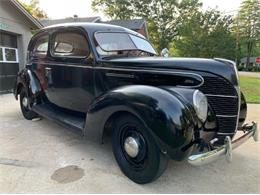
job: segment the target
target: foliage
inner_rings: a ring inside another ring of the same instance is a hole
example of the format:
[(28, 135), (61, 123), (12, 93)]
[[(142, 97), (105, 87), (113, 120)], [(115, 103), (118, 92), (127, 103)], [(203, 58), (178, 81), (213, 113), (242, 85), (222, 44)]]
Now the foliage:
[(257, 67), (253, 66), (255, 67), (251, 66), (245, 67), (243, 65), (239, 65), (241, 66), (238, 66), (238, 71), (247, 71), (252, 72), (250, 71), (256, 72), (260, 72), (260, 66), (255, 66)]
[(211, 58), (217, 57), (224, 58), (233, 59), (235, 51), (235, 39), (231, 33), (230, 28), (231, 28), (232, 20), (231, 16), (223, 16), (219, 11), (213, 10), (209, 10), (204, 12), (195, 11), (190, 18), (186, 20), (184, 24), (179, 28), (179, 32), (180, 36), (176, 37), (170, 50), (174, 56), (198, 57)]
[(126, 0), (93, 0), (92, 3), (92, 7), (94, 11), (98, 11), (102, 12), (107, 16), (108, 16), (113, 19), (122, 19), (120, 20), (126, 19), (130, 19), (133, 15), (133, 8), (131, 2)]
[(31, 1), (27, 4), (28, 3), (22, 3), (23, 7), (33, 16), (38, 19), (42, 19), (47, 18), (47, 14), (42, 10), (39, 7), (39, 0), (29, 0)]
[(129, 19), (139, 17), (144, 18), (148, 23), (148, 28), (151, 40), (154, 44), (157, 49), (160, 50), (168, 46), (172, 39), (178, 35), (178, 28), (184, 23), (185, 19), (189, 16), (192, 11), (197, 10), (201, 5), (198, 0), (180, 0), (182, 1), (174, 0), (138, 0), (140, 1), (132, 0), (93, 0), (92, 7), (96, 10), (101, 11), (112, 19)]
[(260, 80), (259, 78), (255, 78), (242, 76), (240, 78), (240, 83), (241, 89), (245, 96), (248, 103), (260, 103), (260, 87), (259, 89), (260, 84)]
[(249, 63), (249, 58), (253, 56), (257, 56), (260, 55), (260, 0), (245, 0), (243, 1), (238, 14), (236, 18), (236, 25), (235, 32), (237, 39), (238, 51), (239, 57), (244, 56), (242, 55), (247, 56), (247, 66)]
[(238, 65), (240, 59), (245, 56), (260, 56), (260, 0), (245, 0), (242, 4), (238, 15), (232, 19), (231, 16), (225, 15), (216, 10), (208, 10), (204, 12), (200, 9), (202, 5), (199, 0), (111, 0), (92, 0), (92, 6), (96, 11), (100, 11), (112, 19), (123, 19), (144, 18), (148, 24), (149, 38), (157, 50), (159, 51), (166, 47), (170, 49), (170, 54), (173, 56), (200, 57), (221, 57), (236, 60)]

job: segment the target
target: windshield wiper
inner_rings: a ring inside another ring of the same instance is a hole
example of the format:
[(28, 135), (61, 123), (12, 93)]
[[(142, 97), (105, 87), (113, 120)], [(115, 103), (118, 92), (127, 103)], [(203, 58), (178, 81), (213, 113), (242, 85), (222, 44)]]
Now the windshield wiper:
[(108, 59), (107, 60), (115, 58), (128, 57), (127, 55), (112, 55), (110, 56), (105, 56), (100, 58), (104, 59)]
[(100, 57), (103, 59), (107, 59), (107, 60), (115, 58), (128, 57), (130, 56), (129, 54), (133, 51), (135, 51), (140, 52), (136, 55), (131, 55), (132, 58), (133, 57), (140, 57), (140, 53), (144, 52), (145, 53), (149, 56), (156, 56), (156, 55), (147, 51), (142, 50), (138, 49), (134, 50), (125, 50), (123, 51), (128, 51), (128, 53), (126, 54), (121, 54), (106, 56)]

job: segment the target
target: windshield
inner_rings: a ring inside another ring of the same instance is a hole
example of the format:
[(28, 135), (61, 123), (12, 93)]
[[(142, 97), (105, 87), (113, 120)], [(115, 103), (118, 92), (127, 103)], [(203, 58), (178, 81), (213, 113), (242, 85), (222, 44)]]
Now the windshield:
[(156, 55), (156, 52), (150, 43), (146, 40), (140, 37), (130, 34), (126, 33), (110, 32), (100, 32), (95, 34), (95, 39), (96, 37), (97, 44), (96, 48), (99, 55), (102, 56), (123, 55)]

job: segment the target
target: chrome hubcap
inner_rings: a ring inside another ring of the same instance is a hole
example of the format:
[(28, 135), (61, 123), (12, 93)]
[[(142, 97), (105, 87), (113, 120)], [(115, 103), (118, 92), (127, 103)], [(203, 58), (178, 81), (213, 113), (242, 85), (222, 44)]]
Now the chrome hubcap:
[(124, 142), (124, 149), (129, 156), (133, 158), (134, 158), (138, 155), (139, 151), (139, 146), (138, 142), (135, 138), (131, 137), (127, 137)]
[(22, 101), (23, 106), (27, 108), (28, 106), (28, 98), (26, 97), (24, 97)]

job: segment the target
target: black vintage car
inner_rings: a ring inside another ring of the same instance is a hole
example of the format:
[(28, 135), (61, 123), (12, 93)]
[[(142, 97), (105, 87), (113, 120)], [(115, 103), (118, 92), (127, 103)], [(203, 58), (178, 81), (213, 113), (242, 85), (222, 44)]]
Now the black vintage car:
[[(115, 158), (124, 174), (136, 183), (148, 183), (159, 177), (166, 168), (168, 159), (180, 161), (186, 160), (193, 165), (201, 165), (214, 161), (221, 156), (225, 156), (230, 161), (232, 157), (232, 150), (251, 137), (257, 140), (257, 130), (256, 123), (244, 125), (247, 109), (245, 98), (240, 90), (237, 70), (234, 62), (223, 59), (167, 58), (159, 57), (149, 42), (141, 35), (133, 31), (117, 26), (101, 24), (76, 23), (72, 24), (63, 24), (44, 28), (34, 35), (29, 44), (28, 51), (28, 60), (25, 68), (18, 73), (14, 90), (16, 100), (20, 94), (20, 102), (21, 110), (25, 118), (30, 120), (40, 115), (64, 125), (81, 131), (84, 136), (102, 141), (105, 133), (111, 133), (112, 145)], [(243, 131), (243, 135), (238, 139), (231, 141), (238, 130)]]

